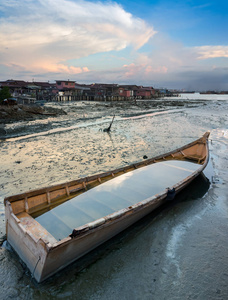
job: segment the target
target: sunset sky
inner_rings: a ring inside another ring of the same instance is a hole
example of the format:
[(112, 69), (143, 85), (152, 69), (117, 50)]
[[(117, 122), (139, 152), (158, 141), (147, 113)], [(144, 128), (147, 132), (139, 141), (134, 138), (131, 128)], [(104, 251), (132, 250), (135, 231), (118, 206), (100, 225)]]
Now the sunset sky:
[(74, 80), (80, 83), (99, 83), (140, 84), (146, 86), (163, 87), (196, 90), (228, 90), (228, 1), (202, 1), (164, 0), (156, 1), (144, 0), (94, 1), (60, 0), (6, 0), (0, 2), (0, 80), (15, 79), (34, 81)]

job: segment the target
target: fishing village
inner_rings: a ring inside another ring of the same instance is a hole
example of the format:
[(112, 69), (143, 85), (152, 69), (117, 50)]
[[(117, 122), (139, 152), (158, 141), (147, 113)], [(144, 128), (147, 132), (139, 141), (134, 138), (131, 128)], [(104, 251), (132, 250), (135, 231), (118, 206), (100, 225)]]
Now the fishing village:
[(56, 81), (56, 83), (42, 82), (27, 82), (20, 80), (7, 80), (0, 82), (0, 88), (8, 88), (12, 96), (24, 103), (30, 103), (41, 100), (52, 101), (75, 101), (79, 100), (98, 101), (126, 101), (140, 99), (146, 99), (157, 98), (163, 96), (170, 96), (174, 93), (166, 89), (155, 89), (152, 87), (146, 87), (134, 85), (105, 84), (78, 84), (74, 81), (69, 80), (63, 81)]

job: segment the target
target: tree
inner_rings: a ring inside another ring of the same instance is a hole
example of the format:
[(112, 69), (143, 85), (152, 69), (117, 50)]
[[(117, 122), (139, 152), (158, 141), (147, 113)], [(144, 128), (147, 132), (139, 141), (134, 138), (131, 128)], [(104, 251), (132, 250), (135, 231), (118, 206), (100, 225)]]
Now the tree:
[(11, 97), (11, 95), (8, 87), (4, 86), (6, 87), (3, 87), (0, 91), (0, 103), (4, 101), (3, 100)]

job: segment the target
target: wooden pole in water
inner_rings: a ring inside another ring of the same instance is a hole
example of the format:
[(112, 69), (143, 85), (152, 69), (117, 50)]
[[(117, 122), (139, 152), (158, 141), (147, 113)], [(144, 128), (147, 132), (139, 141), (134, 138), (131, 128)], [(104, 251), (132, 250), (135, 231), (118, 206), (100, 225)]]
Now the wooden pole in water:
[(114, 115), (112, 120), (108, 128), (106, 128), (102, 131), (106, 132), (110, 132), (113, 121), (114, 121), (115, 115)]

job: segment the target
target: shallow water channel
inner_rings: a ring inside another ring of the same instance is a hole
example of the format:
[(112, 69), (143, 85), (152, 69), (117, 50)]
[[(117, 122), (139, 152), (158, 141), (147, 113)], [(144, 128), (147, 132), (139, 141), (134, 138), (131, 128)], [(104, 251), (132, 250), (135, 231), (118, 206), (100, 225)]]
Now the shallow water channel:
[[(0, 252), (0, 277), (1, 299), (168, 299), (228, 299), (228, 293), (228, 188), (228, 160), (227, 156), (228, 142), (228, 99), (218, 100), (215, 95), (213, 99), (174, 99), (162, 100), (154, 106), (153, 101), (141, 102), (134, 104), (120, 104), (87, 102), (52, 104), (47, 105), (59, 106), (66, 111), (67, 115), (41, 120), (27, 121), (5, 125), (6, 135), (0, 142), (0, 155), (1, 159), (0, 170), (0, 239), (1, 243)], [(116, 168), (142, 160), (144, 155), (151, 157), (170, 151), (194, 140), (203, 135), (206, 131), (210, 131), (210, 161), (203, 175), (199, 177), (171, 203), (159, 209), (113, 239), (40, 285), (36, 283), (5, 240), (4, 207), (3, 203), (4, 197), (33, 189), (67, 181)], [(108, 126), (115, 113), (115, 119), (110, 134), (102, 131)]]

